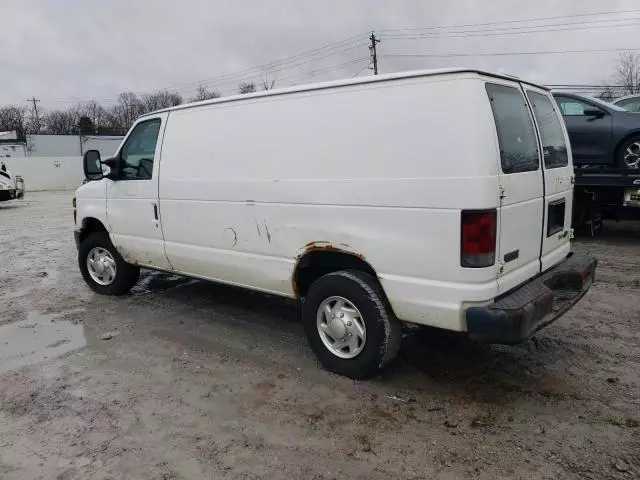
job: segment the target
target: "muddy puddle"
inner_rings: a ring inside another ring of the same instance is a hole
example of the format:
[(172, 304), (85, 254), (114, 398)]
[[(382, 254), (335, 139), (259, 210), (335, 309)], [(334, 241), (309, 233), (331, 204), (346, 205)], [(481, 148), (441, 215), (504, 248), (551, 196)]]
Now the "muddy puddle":
[(82, 325), (77, 325), (71, 322), (57, 319), (52, 315), (30, 314), (26, 320), (7, 324), (0, 326), (0, 374), (25, 366), (39, 363), (86, 346), (86, 341)]
[(143, 270), (139, 281), (131, 290), (131, 294), (134, 296), (145, 295), (157, 291), (162, 291), (189, 284), (196, 283), (197, 280), (169, 273), (147, 270)]

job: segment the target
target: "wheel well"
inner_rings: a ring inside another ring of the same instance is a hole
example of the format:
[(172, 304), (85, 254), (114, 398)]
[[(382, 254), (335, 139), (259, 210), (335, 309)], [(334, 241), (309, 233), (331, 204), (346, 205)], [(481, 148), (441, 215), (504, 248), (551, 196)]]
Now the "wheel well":
[(617, 162), (620, 151), (623, 144), (633, 137), (638, 136), (640, 136), (640, 130), (637, 130), (630, 133), (623, 138), (623, 139), (619, 141), (614, 150), (614, 158), (616, 162)]
[(91, 217), (83, 219), (82, 223), (82, 227), (80, 235), (80, 240), (81, 242), (91, 234), (97, 232), (107, 232), (107, 230), (103, 224), (97, 219)]
[(294, 293), (300, 298), (305, 296), (313, 282), (319, 278), (329, 273), (341, 270), (357, 270), (365, 272), (377, 279), (376, 273), (369, 263), (360, 257), (351, 253), (333, 250), (328, 251), (324, 250), (313, 250), (303, 255), (299, 260), (294, 271), (293, 280)]

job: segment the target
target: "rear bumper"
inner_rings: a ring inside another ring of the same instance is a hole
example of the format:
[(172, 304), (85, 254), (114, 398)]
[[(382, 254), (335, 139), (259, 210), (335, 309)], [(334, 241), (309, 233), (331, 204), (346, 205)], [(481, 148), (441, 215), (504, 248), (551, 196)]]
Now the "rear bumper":
[(540, 276), (533, 279), (490, 305), (483, 307), (470, 307), (466, 312), (467, 332), (472, 339), (487, 343), (514, 344), (524, 341), (537, 331), (554, 321), (565, 313), (583, 297), (593, 282), (597, 262), (594, 257), (584, 254), (573, 253), (562, 262)]

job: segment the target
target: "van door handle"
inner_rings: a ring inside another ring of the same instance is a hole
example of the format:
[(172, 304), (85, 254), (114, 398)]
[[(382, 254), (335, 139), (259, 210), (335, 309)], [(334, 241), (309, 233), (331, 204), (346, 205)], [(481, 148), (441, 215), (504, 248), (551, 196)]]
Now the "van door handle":
[(154, 215), (154, 220), (157, 221), (158, 221), (158, 208), (157, 204), (154, 203), (153, 205)]

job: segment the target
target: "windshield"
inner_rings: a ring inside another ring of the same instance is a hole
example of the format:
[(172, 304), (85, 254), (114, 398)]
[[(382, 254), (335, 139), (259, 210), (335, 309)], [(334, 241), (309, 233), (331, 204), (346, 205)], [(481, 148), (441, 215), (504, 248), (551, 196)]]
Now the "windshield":
[(640, 113), (640, 96), (636, 96), (618, 100), (614, 103), (618, 106), (630, 112), (635, 113)]

